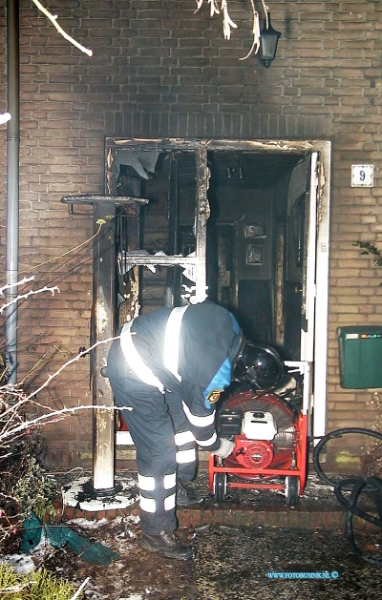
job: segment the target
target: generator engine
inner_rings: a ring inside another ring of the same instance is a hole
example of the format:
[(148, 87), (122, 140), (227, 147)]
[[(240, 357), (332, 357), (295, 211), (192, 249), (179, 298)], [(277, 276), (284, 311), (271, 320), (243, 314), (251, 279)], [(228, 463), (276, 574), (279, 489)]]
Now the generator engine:
[(292, 464), (293, 458), (293, 449), (296, 435), (293, 412), (282, 399), (273, 394), (266, 394), (256, 398), (253, 393), (248, 392), (239, 394), (229, 399), (225, 404), (218, 417), (218, 428), (220, 437), (228, 438), (235, 442), (235, 447), (231, 456), (223, 462), (229, 466), (240, 466), (250, 470), (263, 469), (279, 464)]
[(240, 490), (257, 489), (282, 491), (285, 495), (287, 506), (295, 506), (305, 487), (307, 474), (308, 436), (308, 413), (303, 394), (302, 379), (288, 375), (277, 389), (266, 392), (258, 392), (252, 388), (248, 389), (238, 386), (231, 389), (229, 396), (224, 399), (217, 413), (217, 429), (219, 437), (230, 439), (234, 444), (234, 451), (224, 460), (210, 452), (209, 458), (209, 487), (217, 503), (224, 502), (231, 490)]
[(271, 413), (259, 411), (246, 411), (242, 420), (242, 435), (236, 436), (235, 444), (234, 455), (238, 463), (249, 469), (258, 468), (266, 468), (272, 463), (274, 455), (274, 446), (272, 441), (277, 432), (277, 426)]

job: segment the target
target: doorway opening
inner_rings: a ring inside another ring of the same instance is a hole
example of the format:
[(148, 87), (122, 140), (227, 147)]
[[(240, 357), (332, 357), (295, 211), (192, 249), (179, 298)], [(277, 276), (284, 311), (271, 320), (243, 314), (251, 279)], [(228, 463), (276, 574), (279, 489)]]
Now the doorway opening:
[(319, 436), (325, 431), (328, 272), (330, 160), (330, 143), (321, 141), (256, 141), (125, 140), (106, 138), (106, 194), (147, 198), (148, 204), (140, 208), (139, 222), (127, 216), (118, 249), (120, 262), (130, 267), (119, 268), (118, 307), (127, 301), (133, 284), (141, 313), (164, 306), (174, 306), (206, 298), (232, 310), (249, 339), (275, 347), (284, 360), (314, 362), (313, 381), (320, 385)]
[[(300, 360), (300, 341), (304, 255), (305, 206), (309, 199), (310, 154), (278, 154), (230, 151), (226, 152), (209, 151), (207, 155), (208, 163), (211, 174), (208, 193), (211, 215), (207, 222), (207, 283), (210, 299), (223, 305), (235, 313), (245, 333), (250, 339), (276, 347), (284, 359)], [(300, 180), (296, 186), (296, 174)], [(291, 190), (292, 177), (295, 182)]]

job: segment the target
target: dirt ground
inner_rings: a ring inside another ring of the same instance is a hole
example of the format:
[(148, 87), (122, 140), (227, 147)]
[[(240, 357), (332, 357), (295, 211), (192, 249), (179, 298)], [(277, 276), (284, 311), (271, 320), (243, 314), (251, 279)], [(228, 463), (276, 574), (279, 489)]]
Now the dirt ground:
[[(90, 577), (83, 596), (90, 600), (244, 600), (321, 599), (325, 600), (380, 599), (382, 587), (382, 567), (369, 564), (354, 554), (341, 531), (277, 530), (257, 527), (236, 528), (225, 526), (209, 527), (207, 523), (196, 530), (184, 529), (178, 532), (183, 539), (192, 542), (194, 549), (194, 560), (186, 562), (175, 561), (149, 553), (141, 548), (139, 523), (127, 517), (95, 524), (88, 521), (71, 521), (70, 526), (93, 541), (99, 541), (118, 552), (120, 558), (106, 567), (88, 564), (68, 549), (55, 550), (43, 543), (31, 556), (37, 566), (42, 565), (59, 577), (69, 579), (78, 586)], [(363, 534), (357, 536), (357, 543), (372, 556), (380, 555), (381, 535)], [(297, 579), (285, 579), (289, 573), (296, 574)]]
[[(112, 520), (90, 521), (79, 519), (64, 522), (72, 529), (92, 542), (100, 542), (117, 553), (119, 558), (106, 567), (89, 564), (67, 547), (54, 549), (45, 538), (29, 557), (37, 567), (43, 566), (60, 577), (71, 580), (78, 587), (89, 578), (84, 591), (84, 599), (93, 600), (245, 600), (321, 599), (325, 600), (380, 599), (382, 589), (382, 566), (367, 562), (355, 555), (342, 531), (274, 529), (263, 527), (233, 527), (203, 523), (195, 529), (187, 528), (179, 530), (179, 536), (194, 546), (194, 560), (186, 562), (170, 560), (142, 549), (140, 545), (139, 517), (127, 516)], [(382, 557), (382, 533), (377, 527), (369, 531), (357, 532), (357, 543), (372, 560)], [(307, 488), (306, 501), (326, 501), (325, 492), (318, 497), (316, 482), (311, 481)], [(12, 537), (6, 553), (18, 553), (18, 539)], [(256, 509), (256, 499), (252, 506), (248, 500), (248, 510)], [(275, 497), (268, 500), (272, 503), (280, 499)], [(198, 485), (203, 487), (203, 480)]]

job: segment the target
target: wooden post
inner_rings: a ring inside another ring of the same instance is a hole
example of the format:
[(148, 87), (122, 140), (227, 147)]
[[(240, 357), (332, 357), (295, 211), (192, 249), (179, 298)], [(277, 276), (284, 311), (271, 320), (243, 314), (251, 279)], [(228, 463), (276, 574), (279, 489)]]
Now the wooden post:
[(115, 336), (116, 305), (116, 254), (115, 229), (117, 206), (122, 206), (128, 216), (138, 217), (140, 205), (148, 204), (148, 200), (139, 198), (90, 195), (79, 196), (64, 196), (60, 201), (69, 205), (69, 214), (74, 214), (73, 206), (77, 204), (93, 206), (93, 226), (94, 234), (98, 232), (93, 242), (93, 307), (92, 344), (98, 343), (92, 352), (92, 395), (93, 405), (105, 407), (95, 409), (93, 415), (93, 480), (87, 491), (98, 497), (115, 495), (121, 486), (116, 486), (114, 481), (115, 463), (115, 421), (114, 398), (105, 368), (107, 364), (107, 356), (112, 342), (103, 343)]
[(108, 407), (103, 409), (95, 409), (93, 415), (93, 486), (95, 493), (114, 488), (115, 439), (115, 425), (114, 398), (108, 378), (102, 375), (101, 370), (107, 365), (107, 356), (111, 343), (101, 343), (115, 336), (115, 283), (116, 261), (115, 234), (115, 223), (116, 207), (111, 204), (100, 203), (93, 206), (93, 224), (94, 234), (99, 228), (100, 223), (102, 223), (101, 231), (94, 241), (93, 262), (93, 331), (94, 339), (99, 343), (93, 351), (93, 363), (92, 386), (93, 404)]

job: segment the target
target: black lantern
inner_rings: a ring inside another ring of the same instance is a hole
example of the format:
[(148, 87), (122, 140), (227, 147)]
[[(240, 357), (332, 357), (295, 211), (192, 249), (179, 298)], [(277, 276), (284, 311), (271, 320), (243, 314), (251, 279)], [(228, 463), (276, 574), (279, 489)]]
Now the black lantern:
[(263, 65), (268, 69), (272, 62), (275, 59), (278, 41), (282, 34), (272, 28), (270, 19), (270, 15), (268, 12), (268, 28), (266, 28), (266, 20), (260, 32), (260, 39), (259, 58)]

